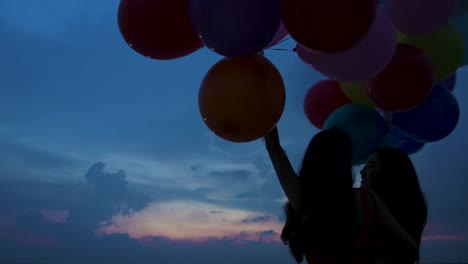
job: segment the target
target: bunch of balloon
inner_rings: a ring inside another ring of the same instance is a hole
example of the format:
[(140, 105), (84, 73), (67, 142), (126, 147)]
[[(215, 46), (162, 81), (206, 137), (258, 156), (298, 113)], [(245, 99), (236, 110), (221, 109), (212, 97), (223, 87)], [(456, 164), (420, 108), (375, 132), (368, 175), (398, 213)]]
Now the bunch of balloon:
[[(392, 113), (389, 123), (392, 128), (385, 143), (391, 146), (400, 148), (411, 154), (421, 149), (425, 144), (442, 140), (452, 133), (458, 123), (460, 112), (457, 100), (452, 92), (456, 84), (456, 70), (464, 64), (466, 40), (466, 24), (453, 24), (454, 18), (466, 11), (466, 1), (452, 0), (441, 1), (435, 0), (416, 0), (408, 1), (386, 0), (383, 8), (395, 25), (398, 31), (398, 47), (406, 49), (405, 53), (411, 53), (415, 57), (416, 53), (426, 57), (425, 68), (413, 66), (407, 73), (407, 78), (402, 78), (402, 74), (396, 74), (397, 69), (392, 69), (393, 60), (385, 70), (366, 82), (368, 95), (372, 98), (378, 108)], [(432, 68), (432, 81), (428, 68)], [(388, 87), (383, 83), (392, 84)]]
[(273, 46), (288, 35), (296, 42), (295, 53), (305, 64), (323, 75), (325, 79), (312, 84), (305, 95), (303, 103), (305, 115), (312, 125), (322, 130), (337, 125), (349, 134), (354, 145), (353, 164), (358, 165), (377, 148), (383, 145), (391, 145), (414, 154), (427, 143), (443, 139), (455, 129), (459, 115), (458, 102), (451, 92), (456, 87), (456, 69), (468, 63), (465, 47), (468, 42), (468, 9), (465, 0), (384, 0), (349, 0), (345, 1), (301, 0), (121, 0), (118, 12), (118, 24), (123, 37), (130, 47), (142, 55), (156, 60), (169, 60), (184, 57), (204, 47), (224, 57), (207, 72), (200, 86), (198, 101), (200, 114), (207, 127), (221, 138), (234, 142), (249, 142), (261, 137), (275, 126), (281, 117), (285, 106), (286, 91), (282, 76), (274, 64), (263, 55), (264, 50)]
[(288, 35), (281, 18), (281, 0), (126, 0), (121, 0), (118, 11), (118, 23), (121, 34), (130, 47), (143, 56), (158, 60), (171, 60), (186, 56), (204, 47), (225, 57), (213, 66), (203, 79), (199, 92), (199, 109), (205, 124), (217, 135), (232, 142), (246, 142), (258, 139), (274, 127), (281, 117), (285, 103), (285, 89), (282, 77), (277, 69), (267, 58), (260, 54), (266, 48), (273, 46)]
[[(313, 84), (305, 95), (304, 102), (305, 115), (314, 126), (320, 129), (339, 127), (349, 134), (353, 143), (353, 165), (363, 164), (366, 157), (378, 148), (385, 145), (398, 148), (410, 154), (416, 153), (428, 143), (441, 140), (449, 135), (455, 128), (458, 122), (459, 114), (458, 102), (452, 93), (456, 83), (456, 69), (466, 64), (466, 53), (464, 59), (464, 48), (467, 44), (468, 32), (467, 5), (457, 0), (423, 0), (401, 1), (397, 0), (373, 1), (356, 0), (348, 1), (343, 8), (332, 4), (317, 3), (322, 1), (307, 0), (303, 1), (285, 0), (297, 14), (289, 21), (284, 18), (285, 26), (297, 43), (296, 50), (298, 57), (309, 66), (324, 75), (326, 79)], [(318, 23), (321, 13), (326, 15), (330, 24)], [(317, 11), (317, 16), (306, 17), (309, 8)], [(305, 21), (309, 27), (297, 25)], [(324, 12), (325, 7), (335, 12)]]

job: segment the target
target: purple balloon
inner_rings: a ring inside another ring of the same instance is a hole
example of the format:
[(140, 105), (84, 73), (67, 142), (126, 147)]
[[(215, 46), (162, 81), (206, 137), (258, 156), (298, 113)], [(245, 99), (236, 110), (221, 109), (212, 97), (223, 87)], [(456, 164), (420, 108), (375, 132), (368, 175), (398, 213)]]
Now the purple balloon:
[(403, 33), (415, 35), (427, 34), (437, 30), (438, 28), (447, 23), (457, 7), (458, 0), (384, 0), (384, 8), (391, 18), (398, 30)]
[(448, 78), (440, 82), (439, 84), (447, 89), (452, 92), (453, 92), (454, 89), (456, 85), (456, 73), (454, 73)]
[(246, 56), (258, 53), (270, 44), (277, 32), (281, 21), (281, 0), (190, 0), (190, 15), (193, 28), (203, 44), (213, 51), (221, 55), (229, 57), (240, 56)]
[(365, 37), (353, 47), (343, 52), (337, 53), (321, 53), (309, 50), (297, 43), (296, 51), (299, 57), (307, 64), (319, 72), (330, 78), (340, 81), (353, 82), (368, 80), (384, 69), (392, 59), (397, 47), (397, 30), (391, 21), (382, 9), (378, 7), (376, 19)]

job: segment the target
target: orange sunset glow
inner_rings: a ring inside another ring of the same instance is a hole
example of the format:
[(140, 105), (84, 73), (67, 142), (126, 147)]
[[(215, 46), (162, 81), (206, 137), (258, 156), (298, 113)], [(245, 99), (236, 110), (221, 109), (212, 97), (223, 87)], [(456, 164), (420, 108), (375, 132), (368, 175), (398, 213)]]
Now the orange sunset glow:
[(269, 214), (237, 209), (232, 209), (200, 202), (190, 201), (172, 201), (174, 202), (154, 203), (141, 212), (135, 213), (130, 216), (116, 215), (111, 219), (112, 224), (101, 227), (97, 232), (101, 234), (126, 233), (131, 237), (136, 238), (141, 238), (149, 236), (164, 237), (173, 240), (200, 242), (208, 240), (225, 238), (267, 242), (279, 242), (279, 235), (284, 223), (279, 221), (277, 216)]

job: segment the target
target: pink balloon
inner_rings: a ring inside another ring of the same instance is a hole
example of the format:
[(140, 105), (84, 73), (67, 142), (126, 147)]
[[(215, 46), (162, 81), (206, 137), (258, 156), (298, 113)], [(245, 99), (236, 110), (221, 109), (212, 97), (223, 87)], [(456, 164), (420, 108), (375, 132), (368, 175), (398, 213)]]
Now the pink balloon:
[(458, 0), (385, 0), (384, 5), (384, 9), (392, 20), (399, 31), (403, 33), (417, 35), (430, 33), (436, 30), (441, 26), (448, 23), (450, 17), (453, 15), (458, 3)]
[(378, 7), (376, 19), (365, 37), (353, 47), (346, 51), (332, 54), (328, 53), (320, 53), (309, 50), (302, 46), (297, 44), (296, 50), (299, 57), (307, 64), (319, 72), (330, 78), (340, 81), (350, 82), (363, 81), (370, 79), (384, 69), (391, 60), (396, 50), (397, 44), (397, 30), (391, 21), (382, 9)]
[(289, 33), (284, 25), (282, 21), (281, 20), (280, 26), (275, 36), (268, 46), (264, 49), (267, 49), (274, 46), (279, 42), (285, 38)]

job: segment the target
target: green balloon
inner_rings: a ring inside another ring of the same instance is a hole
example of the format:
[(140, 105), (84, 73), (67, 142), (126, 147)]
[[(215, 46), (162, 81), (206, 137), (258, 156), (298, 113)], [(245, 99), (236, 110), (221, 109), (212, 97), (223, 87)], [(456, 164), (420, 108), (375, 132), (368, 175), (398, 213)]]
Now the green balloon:
[(431, 61), (433, 66), (436, 82), (439, 82), (451, 76), (459, 67), (462, 63), (464, 52), (464, 42), (461, 34), (456, 27), (450, 24), (446, 24), (437, 30), (431, 33), (423, 35), (410, 35), (399, 32), (398, 35), (398, 43), (405, 43), (422, 49)]

